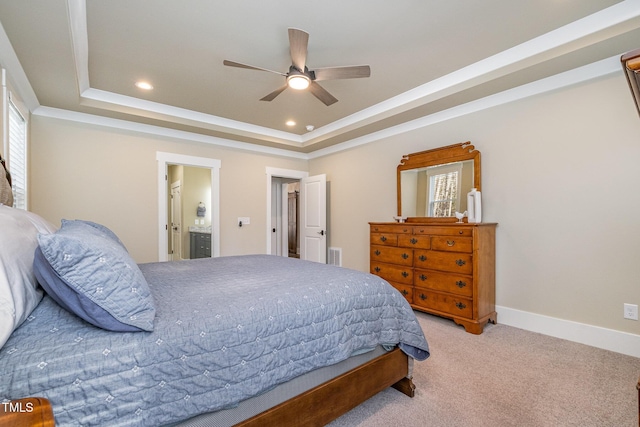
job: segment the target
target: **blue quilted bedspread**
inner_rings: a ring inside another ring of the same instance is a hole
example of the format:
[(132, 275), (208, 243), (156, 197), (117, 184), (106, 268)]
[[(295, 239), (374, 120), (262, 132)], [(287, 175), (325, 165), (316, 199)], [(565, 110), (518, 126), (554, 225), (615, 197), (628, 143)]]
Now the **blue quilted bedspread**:
[(403, 296), (379, 277), (358, 271), (264, 254), (139, 265), (153, 292), (156, 308), (154, 332), (109, 332), (92, 326), (61, 308), (47, 296), (0, 351), (0, 401), (30, 396), (44, 396), (51, 400), (57, 424), (63, 426), (159, 426), (235, 405), (240, 401), (314, 369), (339, 362), (354, 354), (370, 350), (379, 345), (397, 346), (419, 361), (428, 358), (428, 345), (413, 312)]

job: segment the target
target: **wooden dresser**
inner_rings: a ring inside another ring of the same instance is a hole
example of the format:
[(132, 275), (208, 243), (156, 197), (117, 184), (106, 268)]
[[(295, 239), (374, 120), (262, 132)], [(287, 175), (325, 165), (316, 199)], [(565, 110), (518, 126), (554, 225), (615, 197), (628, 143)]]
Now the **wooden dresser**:
[(448, 223), (370, 223), (370, 271), (388, 281), (403, 294), (414, 309), (453, 319), (458, 324), (463, 326), (468, 333), (480, 334), (488, 321), (496, 324), (497, 316), (495, 309), (495, 223), (468, 224)]

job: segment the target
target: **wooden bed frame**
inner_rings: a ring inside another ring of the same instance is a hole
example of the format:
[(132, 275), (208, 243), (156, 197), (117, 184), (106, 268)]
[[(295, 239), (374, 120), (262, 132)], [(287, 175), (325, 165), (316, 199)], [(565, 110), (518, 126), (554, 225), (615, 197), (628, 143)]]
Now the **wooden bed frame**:
[[(409, 376), (409, 357), (397, 348), (335, 378), (240, 423), (235, 427), (247, 427), (324, 426), (386, 388), (391, 386), (410, 397), (415, 396), (415, 386)], [(15, 409), (19, 406), (22, 410), (5, 411), (0, 403), (0, 427), (54, 427), (53, 411), (48, 400), (43, 398), (27, 398), (11, 402)]]
[(0, 427), (54, 427), (55, 423), (52, 408), (49, 401), (44, 398), (32, 397), (12, 401), (5, 404), (0, 404)]

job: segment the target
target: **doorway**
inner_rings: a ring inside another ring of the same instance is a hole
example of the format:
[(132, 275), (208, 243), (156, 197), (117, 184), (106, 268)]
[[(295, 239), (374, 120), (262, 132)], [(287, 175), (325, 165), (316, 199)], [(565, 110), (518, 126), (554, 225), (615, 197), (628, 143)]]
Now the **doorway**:
[[(162, 262), (171, 259), (171, 237), (172, 231), (170, 227), (170, 182), (176, 182), (177, 178), (169, 180), (169, 169), (171, 165), (178, 166), (205, 169), (210, 185), (204, 194), (197, 196), (197, 200), (182, 211), (181, 219), (183, 234), (188, 220), (189, 224), (181, 241), (182, 247), (182, 256), (187, 258), (185, 251), (188, 244), (189, 226), (196, 227), (195, 220), (191, 216), (199, 221), (204, 219), (197, 214), (202, 211), (200, 201), (206, 210), (206, 215), (210, 218), (209, 225), (198, 222), (197, 226), (205, 226), (210, 227), (210, 256), (215, 257), (220, 256), (220, 222), (219, 218), (220, 210), (220, 160), (216, 159), (189, 156), (171, 153), (157, 152), (156, 156), (158, 167), (157, 173), (158, 191), (158, 260)], [(181, 177), (181, 198), (183, 207), (185, 203), (185, 181)]]
[(168, 201), (170, 225), (169, 240), (169, 259), (177, 261), (187, 259), (211, 257), (211, 236), (212, 232), (210, 195), (211, 191), (211, 172), (210, 168), (168, 164), (168, 182), (170, 182), (170, 193)]
[[(326, 175), (321, 175), (309, 177), (308, 172), (271, 168), (267, 167), (267, 235), (267, 254), (289, 257), (289, 230), (290, 226), (289, 211), (296, 215), (295, 226), (296, 254), (302, 259), (325, 263), (327, 258), (326, 250), (327, 246), (326, 223)], [(298, 188), (298, 202), (294, 213), (289, 207), (289, 193), (294, 191)]]
[[(267, 224), (269, 225), (267, 229), (267, 254), (271, 254), (281, 256), (288, 256), (288, 230), (289, 226), (288, 215), (288, 196), (284, 197), (288, 192), (288, 185), (299, 183), (302, 178), (308, 177), (308, 172), (267, 167), (266, 169), (267, 181)], [(296, 229), (299, 236), (298, 223), (296, 220)]]
[(270, 219), (271, 235), (271, 254), (280, 256), (300, 258), (299, 220), (300, 180), (296, 178), (276, 177), (271, 178), (272, 182), (271, 189), (271, 215)]
[(299, 225), (299, 182), (298, 182), (287, 185), (287, 226), (288, 246), (287, 244), (288, 257), (299, 258), (300, 254)]

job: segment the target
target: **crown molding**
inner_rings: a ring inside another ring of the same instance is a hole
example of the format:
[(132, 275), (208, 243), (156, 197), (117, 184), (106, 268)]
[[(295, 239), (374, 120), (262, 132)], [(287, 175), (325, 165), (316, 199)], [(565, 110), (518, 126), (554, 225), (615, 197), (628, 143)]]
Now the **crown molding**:
[(322, 149), (316, 150), (308, 154), (285, 149), (269, 147), (167, 128), (163, 127), (116, 119), (48, 107), (38, 107), (32, 114), (40, 116), (145, 134), (168, 138), (209, 144), (259, 153), (304, 160), (310, 160), (330, 155), (433, 125), (484, 110), (564, 88), (620, 72), (619, 56), (617, 55), (606, 59), (477, 100), (376, 132)]
[(175, 140), (195, 142), (213, 145), (275, 156), (306, 160), (310, 157), (307, 154), (285, 149), (270, 147), (201, 134), (134, 122), (56, 108), (40, 106), (33, 111), (31, 115), (91, 125), (100, 127), (117, 129), (133, 133), (137, 133), (167, 138)]
[(621, 72), (619, 54), (612, 57), (511, 89), (464, 104), (391, 127), (322, 149), (316, 150), (309, 154), (309, 159), (314, 159), (398, 135), (477, 112), (538, 95), (609, 75)]

